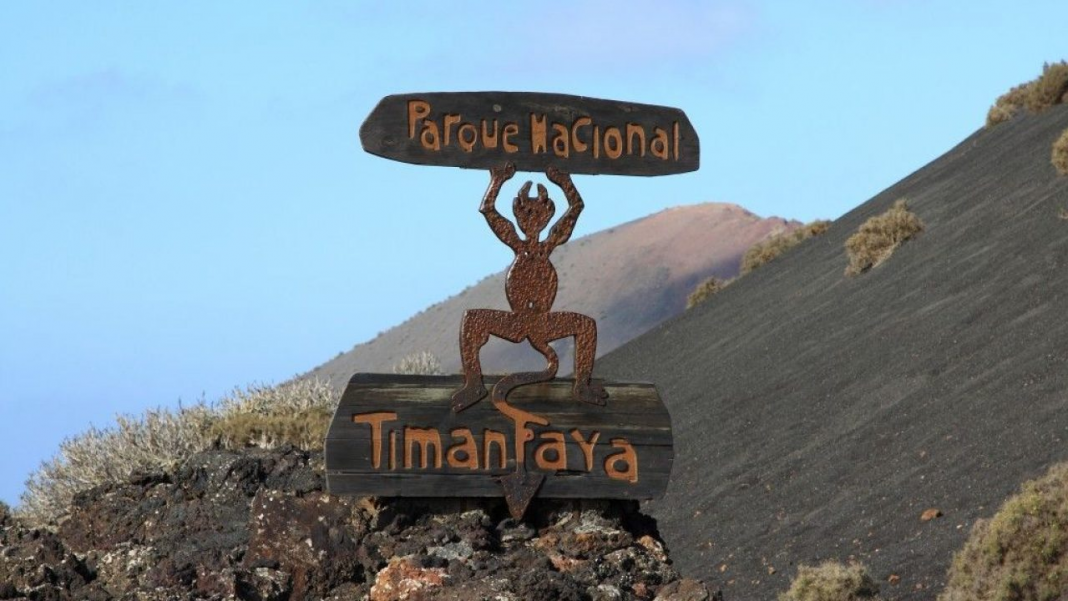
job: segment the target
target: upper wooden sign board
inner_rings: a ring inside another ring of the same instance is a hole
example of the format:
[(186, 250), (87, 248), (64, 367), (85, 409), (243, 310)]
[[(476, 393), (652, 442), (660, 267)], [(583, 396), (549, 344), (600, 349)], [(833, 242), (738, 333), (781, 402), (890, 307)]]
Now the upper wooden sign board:
[(455, 92), (389, 95), (380, 101), (360, 129), (363, 150), (379, 156), (408, 163), (486, 169), (512, 162), (519, 171), (545, 171), (550, 165), (569, 173), (629, 175), (665, 175), (693, 171), (699, 168), (699, 139), (685, 113), (676, 108), (558, 94), (503, 92)]

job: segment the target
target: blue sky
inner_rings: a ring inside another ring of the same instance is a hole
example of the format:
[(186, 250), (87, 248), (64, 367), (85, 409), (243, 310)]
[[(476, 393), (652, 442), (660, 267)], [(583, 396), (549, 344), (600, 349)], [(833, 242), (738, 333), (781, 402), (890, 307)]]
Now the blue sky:
[(1068, 2), (858, 0), (834, 2), (591, 2), (358, 3), (354, 2), (8, 2), (0, 6), (0, 497), (14, 504), (28, 475), (66, 436), (111, 423), (113, 415), (219, 396), (237, 385), (279, 381), (309, 369), (506, 265), (509, 258), (476, 213), (486, 173), (394, 163), (361, 152), (358, 125), (383, 95), (417, 91), (502, 90), (561, 92), (684, 108), (702, 139), (702, 168), (696, 173), (657, 178), (575, 176), (588, 204), (576, 234), (588, 233), (676, 205), (715, 200), (738, 203), (763, 216), (833, 219), (937, 156), (982, 125), (986, 109), (998, 94), (1038, 73), (1043, 61), (1064, 59)]

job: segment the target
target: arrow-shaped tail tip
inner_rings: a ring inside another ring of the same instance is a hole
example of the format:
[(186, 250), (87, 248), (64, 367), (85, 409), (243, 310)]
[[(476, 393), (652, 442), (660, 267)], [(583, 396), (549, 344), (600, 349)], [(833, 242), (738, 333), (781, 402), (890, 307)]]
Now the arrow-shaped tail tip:
[(499, 478), (509, 510), (514, 519), (521, 520), (531, 501), (546, 478), (543, 474), (520, 471)]

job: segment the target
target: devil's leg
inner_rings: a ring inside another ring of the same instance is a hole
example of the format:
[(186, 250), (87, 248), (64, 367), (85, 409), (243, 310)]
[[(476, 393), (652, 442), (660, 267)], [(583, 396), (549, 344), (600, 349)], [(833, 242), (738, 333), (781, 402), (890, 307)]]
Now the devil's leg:
[(479, 356), (480, 349), (485, 345), (491, 335), (497, 336), (515, 342), (522, 340), (522, 335), (517, 339), (517, 324), (514, 314), (506, 311), (483, 309), (472, 309), (465, 312), (461, 324), (460, 337), (461, 357), (465, 380), (464, 387), (454, 393), (452, 399), (452, 407), (455, 412), (462, 411), (485, 397), (487, 393), (482, 381), (482, 374)]
[(607, 394), (600, 384), (591, 382), (591, 378), (596, 351), (597, 334), (595, 320), (585, 315), (572, 312), (554, 312), (547, 315), (546, 340), (553, 340), (570, 336), (575, 337), (574, 353), (575, 357), (574, 376), (574, 395), (576, 399), (593, 404), (604, 405)]

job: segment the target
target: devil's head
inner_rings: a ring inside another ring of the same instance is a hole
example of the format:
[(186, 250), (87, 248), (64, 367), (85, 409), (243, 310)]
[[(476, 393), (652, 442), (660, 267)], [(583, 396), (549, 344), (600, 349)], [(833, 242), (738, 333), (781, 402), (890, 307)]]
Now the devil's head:
[(520, 229), (528, 239), (537, 239), (555, 213), (555, 206), (553, 202), (548, 196), (546, 188), (541, 184), (537, 185), (538, 193), (537, 197), (530, 197), (529, 192), (533, 182), (528, 181), (522, 187), (513, 202), (513, 211)]

